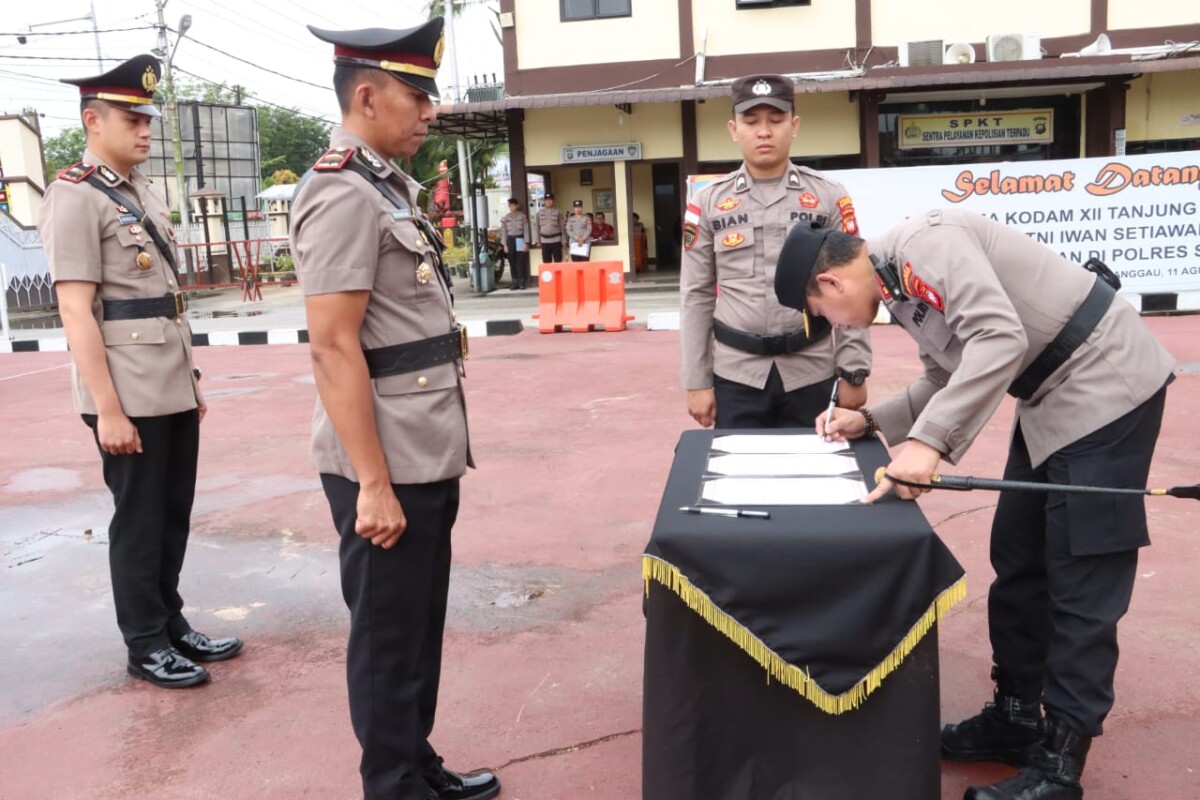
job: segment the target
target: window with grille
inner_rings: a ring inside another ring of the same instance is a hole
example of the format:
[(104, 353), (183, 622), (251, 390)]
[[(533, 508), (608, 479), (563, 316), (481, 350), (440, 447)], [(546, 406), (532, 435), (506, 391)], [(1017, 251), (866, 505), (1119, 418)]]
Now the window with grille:
[(627, 16), (631, 16), (631, 0), (560, 0), (561, 16), (562, 21), (574, 21)]

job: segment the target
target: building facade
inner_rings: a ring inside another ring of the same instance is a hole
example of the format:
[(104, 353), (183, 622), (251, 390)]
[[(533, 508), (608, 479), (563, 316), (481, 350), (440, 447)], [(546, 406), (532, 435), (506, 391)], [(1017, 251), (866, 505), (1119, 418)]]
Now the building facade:
[(508, 137), (514, 194), (536, 207), (540, 198), (522, 196), (529, 175), (538, 174), (563, 208), (580, 198), (588, 211), (604, 210), (617, 232), (614, 242), (594, 245), (592, 258), (633, 264), (632, 213), (646, 226), (650, 261), (658, 269), (678, 268), (679, 230), (689, 177), (729, 171), (741, 158), (728, 133), (730, 81), (745, 74), (770, 71), (795, 77), (801, 129), (791, 153), (794, 161), (821, 169), (862, 168), (1055, 159), (1200, 149), (1200, 18), (1190, 6), (1169, 0), (1018, 0), (965, 7), (947, 0), (837, 0), (500, 0), (506, 82), (503, 99), (441, 107), (441, 130), (478, 138)]

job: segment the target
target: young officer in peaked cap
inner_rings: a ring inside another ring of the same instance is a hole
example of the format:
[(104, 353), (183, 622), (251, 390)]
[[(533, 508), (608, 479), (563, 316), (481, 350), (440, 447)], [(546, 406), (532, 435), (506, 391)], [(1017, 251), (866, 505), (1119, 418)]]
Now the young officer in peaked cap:
[(688, 413), (703, 427), (736, 428), (810, 427), (827, 405), (836, 375), (842, 378), (838, 393), (844, 405), (855, 407), (865, 402), (871, 357), (867, 331), (833, 331), (824, 323), (810, 327), (801, 313), (780, 306), (772, 289), (776, 260), (785, 237), (792, 226), (813, 224), (857, 233), (852, 201), (844, 187), (821, 173), (790, 162), (790, 149), (801, 121), (794, 113), (795, 82), (780, 75), (755, 75), (737, 79), (732, 86), (732, 118), (727, 122), (730, 135), (744, 156), (740, 168), (700, 190), (688, 203), (684, 222), (681, 279), (681, 376)]
[(437, 233), (416, 204), (420, 185), (397, 169), (392, 160), (411, 158), (420, 148), (436, 115), (430, 96), (437, 96), (436, 74), (444, 43), (441, 18), (411, 29), (334, 31), (309, 28), (317, 37), (334, 45), (334, 87), (343, 115), (326, 152), (302, 179), (293, 207), (291, 240), (306, 308), (317, 398), (310, 449), (340, 537), (341, 588), (351, 616), (346, 668), (351, 722), (362, 749), (360, 771), (366, 800), (482, 800), (499, 794), (499, 780), (488, 771), (465, 775), (447, 770), (429, 741), (437, 704), (451, 556), (451, 532), (459, 506), (459, 479), (471, 463), (461, 365), (467, 354), (464, 331), (455, 322)]
[[(775, 283), (780, 302), (843, 326), (868, 327), (881, 301), (918, 344), (925, 374), (903, 392), (869, 409), (837, 409), (828, 429), (819, 421), (818, 430), (841, 440), (881, 431), (891, 446), (904, 445), (887, 471), (898, 479), (928, 484), (941, 459), (957, 464), (1007, 393), (1019, 398), (1004, 478), (1010, 480), (1141, 488), (1146, 484), (1174, 361), (1127, 303), (1115, 298), (1116, 278), (1101, 264), (1089, 272), (1015, 230), (974, 213), (947, 208), (912, 217), (871, 244), (846, 234), (796, 227), (781, 252)], [(970, 787), (965, 800), (1081, 800), (1080, 779), (1088, 751), (1112, 706), (1118, 621), (1129, 607), (1140, 547), (1149, 544), (1143, 497), (1002, 492), (991, 530), (991, 561), (997, 575), (987, 599), (995, 698), (976, 716), (942, 730), (942, 753), (953, 760), (996, 760), (1023, 767), (1018, 775), (991, 787)], [(892, 487), (886, 478), (865, 500), (872, 503)], [(921, 490), (899, 486), (900, 498), (914, 499)]]
[(99, 76), (63, 81), (79, 87), (87, 144), (81, 161), (64, 170), (48, 188), (40, 211), (39, 229), (47, 255), (71, 354), (74, 405), (94, 434), (115, 508), (109, 529), (109, 560), (117, 621), (128, 650), (127, 672), (160, 687), (188, 687), (208, 680), (210, 673), (196, 662), (218, 661), (238, 655), (243, 643), (235, 638), (212, 639), (192, 629), (184, 615), (178, 584), (188, 538), (196, 478), (200, 424), (206, 409), (192, 361), (191, 333), (176, 272), (174, 234), (167, 205), (136, 167), (149, 158), (152, 118), (160, 115), (152, 102), (160, 73), (159, 61), (142, 54)]

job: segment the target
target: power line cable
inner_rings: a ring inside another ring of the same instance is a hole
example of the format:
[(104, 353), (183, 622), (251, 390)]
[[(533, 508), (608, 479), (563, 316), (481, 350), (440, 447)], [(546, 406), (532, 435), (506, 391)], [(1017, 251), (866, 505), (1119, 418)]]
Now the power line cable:
[(108, 33), (123, 32), (141, 30), (152, 30), (155, 26), (142, 25), (144, 26), (116, 28), (93, 30), (40, 32), (27, 30), (14, 32), (0, 32), (0, 36), (11, 36), (18, 37), (22, 36), (31, 38), (36, 37), (40, 38), (47, 37), (69, 36), (76, 35), (89, 35), (97, 33)]
[(305, 80), (274, 70), (251, 61), (232, 54), (228, 52), (199, 40), (194, 37), (189, 37), (188, 41), (199, 45), (227, 57), (265, 72), (302, 84), (324, 90), (331, 90), (331, 86), (319, 84)]

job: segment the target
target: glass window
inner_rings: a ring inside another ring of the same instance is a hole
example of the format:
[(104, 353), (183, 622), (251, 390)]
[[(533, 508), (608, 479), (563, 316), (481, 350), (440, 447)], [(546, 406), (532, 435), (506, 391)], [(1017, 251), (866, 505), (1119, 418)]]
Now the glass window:
[(561, 20), (568, 21), (585, 20), (608, 17), (631, 16), (631, 0), (560, 0)]
[(736, 8), (740, 10), (745, 9), (768, 8), (795, 6), (807, 6), (811, 5), (811, 0), (736, 0)]

